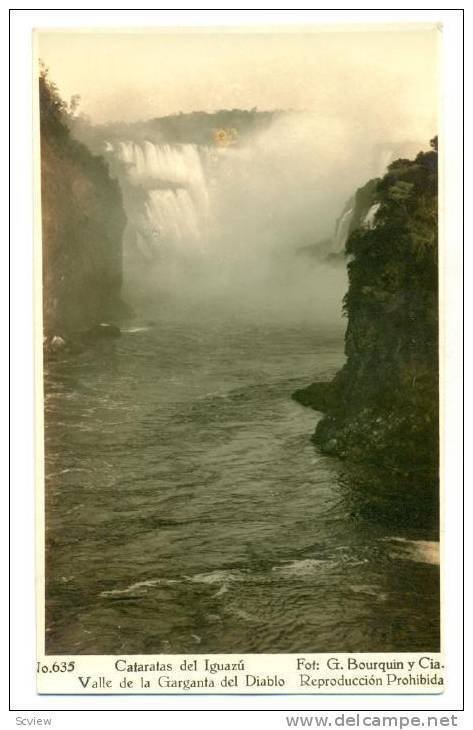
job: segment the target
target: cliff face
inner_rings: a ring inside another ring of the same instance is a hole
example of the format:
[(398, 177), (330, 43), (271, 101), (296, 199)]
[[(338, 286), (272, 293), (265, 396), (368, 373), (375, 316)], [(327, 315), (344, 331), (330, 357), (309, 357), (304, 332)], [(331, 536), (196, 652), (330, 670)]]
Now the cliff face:
[(67, 109), (44, 73), (40, 77), (41, 180), (42, 233), (43, 239), (43, 298), (44, 330), (46, 335), (62, 335), (89, 328), (118, 316), (123, 308), (120, 298), (122, 275), (122, 236), (126, 221), (118, 183), (111, 179), (106, 163), (102, 158), (92, 155), (86, 147), (71, 136), (67, 123)]
[(391, 472), (414, 477), (416, 485), (427, 484), (434, 486), (438, 478), (438, 337), (437, 162), (436, 140), (430, 152), (418, 154), (414, 161), (401, 159), (389, 165), (387, 175), (361, 189), (355, 199), (361, 209), (371, 211), (365, 218), (358, 216), (347, 240), (349, 287), (344, 302), (344, 309), (348, 319), (345, 342), (346, 364), (331, 383), (316, 383), (294, 394), (295, 399), (325, 413), (316, 430), (314, 440), (324, 452), (348, 459), (382, 466)]

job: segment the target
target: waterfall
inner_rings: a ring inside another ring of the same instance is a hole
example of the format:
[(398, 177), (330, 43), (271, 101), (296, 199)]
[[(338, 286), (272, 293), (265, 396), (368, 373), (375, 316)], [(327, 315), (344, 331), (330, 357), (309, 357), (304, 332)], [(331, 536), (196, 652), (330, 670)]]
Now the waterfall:
[[(272, 318), (313, 317), (320, 304), (323, 310), (328, 300), (338, 327), (340, 303), (346, 284), (345, 268), (314, 259), (309, 267), (296, 253), (303, 244), (313, 241), (320, 229), (325, 235), (337, 212), (338, 197), (329, 190), (325, 169), (324, 145), (313, 132), (312, 124), (299, 126), (299, 117), (281, 114), (277, 119), (247, 126), (241, 114), (242, 130), (233, 135), (231, 144), (220, 144), (213, 133), (213, 121), (205, 117), (185, 120), (182, 130), (164, 122), (112, 127), (99, 141), (113, 176), (118, 178), (128, 222), (123, 241), (123, 291), (138, 310), (161, 305), (172, 316), (172, 306), (192, 311), (194, 306), (209, 312), (222, 308), (232, 312), (232, 317), (261, 316)], [(353, 215), (352, 200), (344, 208), (337, 234), (337, 249), (343, 249)], [(314, 288), (315, 266), (323, 269), (323, 285)], [(344, 181), (344, 190), (353, 188)]]
[(370, 207), (366, 215), (363, 220), (363, 225), (366, 227), (371, 229), (375, 227), (375, 223), (374, 220), (377, 213), (380, 207), (380, 203), (376, 203)]
[[(346, 244), (355, 212), (355, 207), (353, 204), (341, 217), (337, 223), (332, 241), (332, 253), (337, 254), (344, 253)], [(380, 207), (380, 203), (376, 203), (371, 206), (361, 221), (362, 226), (371, 229), (375, 227), (375, 217)], [(360, 225), (358, 222), (359, 215), (357, 212), (357, 225)]]
[(142, 253), (146, 250), (178, 249), (182, 251), (202, 247), (209, 216), (209, 196), (204, 164), (208, 156), (207, 148), (191, 144), (157, 144), (147, 140), (142, 142), (122, 141), (114, 145), (107, 143), (107, 148), (121, 164), (122, 173), (133, 188), (141, 192), (142, 203), (138, 206), (136, 196), (130, 196), (128, 211), (129, 222), (134, 231), (137, 248)]
[(150, 190), (148, 200), (145, 205), (148, 217), (152, 224), (156, 235), (180, 241), (188, 238), (197, 240), (200, 236), (198, 213), (188, 190), (181, 188), (175, 190), (167, 189)]
[(128, 174), (131, 180), (137, 184), (154, 181), (166, 181), (170, 183), (192, 187), (205, 185), (205, 179), (198, 146), (193, 144), (172, 145), (166, 144), (156, 144), (149, 141), (145, 141), (141, 143), (127, 142), (120, 142), (118, 152), (119, 159), (128, 166)]
[(351, 221), (354, 210), (353, 206), (347, 211), (345, 212), (338, 222), (336, 227), (333, 246), (333, 253), (343, 253), (348, 236)]

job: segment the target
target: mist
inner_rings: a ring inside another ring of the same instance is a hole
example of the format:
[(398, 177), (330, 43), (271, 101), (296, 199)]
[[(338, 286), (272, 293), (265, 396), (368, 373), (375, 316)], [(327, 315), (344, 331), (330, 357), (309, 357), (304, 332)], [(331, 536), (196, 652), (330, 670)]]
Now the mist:
[(106, 154), (121, 182), (128, 219), (124, 245), (124, 297), (137, 312), (152, 316), (165, 313), (169, 316), (217, 316), (274, 321), (309, 321), (331, 328), (342, 327), (342, 300), (347, 286), (346, 261), (328, 262), (317, 254), (317, 243), (323, 241), (330, 251), (336, 223), (348, 198), (369, 179), (383, 174), (389, 161), (427, 146), (418, 140), (392, 140), (380, 129), (377, 138), (312, 112), (276, 113), (262, 129), (239, 136), (239, 129), (221, 130), (223, 141), (209, 139), (209, 144), (171, 143), (158, 131), (152, 136), (134, 131), (134, 140), (105, 141)]
[[(371, 178), (382, 175), (391, 160), (414, 155), (437, 133), (437, 50), (440, 34), (436, 27), (422, 25), (320, 29), (308, 26), (303, 33), (241, 29), (237, 32), (200, 31), (63, 33), (40, 32), (38, 49), (64, 97), (81, 96), (81, 111), (91, 120), (83, 141), (97, 153), (104, 154), (122, 189), (128, 222), (124, 243), (124, 297), (139, 312), (181, 312), (185, 317), (205, 311), (232, 317), (301, 320), (341, 327), (341, 302), (347, 286), (345, 261), (330, 264), (317, 255), (317, 243), (324, 240), (326, 252), (347, 200)], [(221, 144), (212, 134), (221, 127), (225, 137)]]

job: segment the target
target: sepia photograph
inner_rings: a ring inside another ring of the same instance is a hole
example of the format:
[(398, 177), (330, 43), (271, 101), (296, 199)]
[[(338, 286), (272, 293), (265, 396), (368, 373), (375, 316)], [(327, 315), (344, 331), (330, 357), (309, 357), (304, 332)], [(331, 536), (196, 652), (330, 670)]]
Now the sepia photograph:
[(442, 517), (439, 470), (439, 352), (438, 159), (441, 155), (439, 25), (399, 23), (317, 26), (169, 28), (37, 28), (34, 32), (33, 91), (35, 111), (39, 234), (36, 241), (42, 296), (36, 313), (42, 352), (40, 404), (42, 461), (36, 477), (41, 516), (40, 562), (45, 572), (39, 626), (45, 655), (168, 655), (441, 652), (440, 547)]

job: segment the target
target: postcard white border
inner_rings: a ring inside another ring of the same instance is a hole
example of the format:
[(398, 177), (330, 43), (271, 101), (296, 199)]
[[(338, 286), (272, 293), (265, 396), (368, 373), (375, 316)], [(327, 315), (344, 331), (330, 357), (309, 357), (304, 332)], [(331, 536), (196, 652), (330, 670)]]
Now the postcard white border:
[[(17, 605), (21, 609), (13, 613), (13, 624), (16, 652), (14, 658), (14, 679), (23, 678), (14, 684), (14, 700), (25, 706), (24, 698), (31, 708), (67, 706), (66, 698), (39, 697), (29, 692), (30, 683), (25, 672), (31, 664), (31, 590), (25, 575), (31, 577), (31, 556), (25, 534), (31, 536), (32, 518), (28, 511), (28, 499), (31, 495), (32, 449), (28, 450), (32, 429), (27, 419), (22, 426), (18, 421), (27, 414), (31, 417), (31, 340), (25, 347), (19, 346), (20, 362), (18, 369), (13, 373), (13, 387), (18, 386), (20, 379), (29, 386), (23, 388), (26, 398), (20, 398), (20, 406), (12, 426), (21, 428), (15, 433), (22, 436), (22, 444), (14, 441), (14, 463), (18, 492), (13, 499), (13, 507), (26, 529), (18, 531), (17, 517), (14, 522), (15, 573), (20, 566), (24, 569), (21, 580), (13, 577), (14, 594), (23, 598)], [(459, 492), (455, 486), (460, 483), (458, 443), (459, 439), (458, 416), (461, 409), (459, 398), (459, 364), (460, 348), (458, 325), (461, 321), (461, 306), (458, 296), (458, 283), (461, 270), (461, 253), (455, 243), (449, 250), (445, 269), (445, 288), (447, 299), (449, 327), (446, 332), (446, 403), (445, 416), (449, 434), (445, 447), (444, 458), (448, 476), (448, 483), (453, 485), (451, 494), (446, 495), (445, 526), (449, 535), (444, 558), (449, 568), (446, 596), (447, 625), (446, 644), (450, 667), (459, 667), (460, 629), (458, 605), (447, 597), (451, 588), (458, 604), (458, 587), (461, 577), (459, 512)], [(461, 70), (454, 50), (458, 48), (461, 20), (458, 16), (446, 15), (446, 11), (385, 11), (384, 20), (404, 20), (407, 13), (411, 23), (416, 13), (415, 22), (435, 22), (439, 20), (443, 23), (446, 49), (445, 70), (447, 83), (445, 87), (445, 118), (446, 138), (450, 142), (446, 170), (446, 200), (448, 213), (445, 220), (446, 238), (457, 243), (460, 234), (461, 204), (459, 207), (458, 167), (461, 163), (461, 146), (457, 138), (459, 126), (459, 98)], [(23, 191), (22, 197), (16, 195), (14, 213), (23, 208), (13, 231), (12, 247), (17, 246), (12, 264), (17, 278), (13, 280), (15, 299), (22, 326), (20, 340), (31, 330), (31, 311), (25, 311), (25, 303), (31, 303), (31, 295), (25, 289), (24, 274), (32, 273), (26, 260), (31, 248), (28, 232), (31, 237), (31, 222), (26, 211), (25, 182), (31, 181), (31, 170), (24, 148), (20, 150), (17, 144), (14, 148), (14, 159), (25, 172), (22, 179), (14, 175), (13, 190)], [(20, 21), (16, 20), (12, 35), (15, 68), (21, 70), (15, 79), (16, 88), (12, 96), (13, 106), (27, 111), (30, 103), (22, 84), (18, 84), (19, 76), (24, 83), (25, 62), (30, 61), (25, 43), (27, 35), (33, 25), (51, 25), (52, 14), (60, 25), (70, 25), (74, 14), (74, 25), (90, 24), (90, 16), (93, 15), (93, 26), (110, 25), (110, 16), (105, 23), (98, 16), (109, 11), (24, 11)], [(444, 696), (428, 697), (428, 708), (445, 707), (445, 703), (458, 707), (460, 701), (460, 682), (454, 679), (455, 669), (448, 674), (453, 680)], [(289, 704), (301, 711), (309, 698), (272, 697), (269, 702), (266, 698), (256, 698), (268, 707), (283, 706), (287, 711)], [(357, 707), (366, 707), (366, 698), (338, 696), (336, 700), (336, 709), (346, 706), (352, 710)], [(140, 23), (145, 22), (144, 13), (154, 25), (166, 24), (163, 18), (146, 11), (132, 11), (134, 25), (140, 15)], [(402, 698), (400, 706), (404, 709), (421, 709), (420, 705), (426, 705), (426, 697)], [(173, 698), (140, 698), (140, 705), (159, 706), (176, 704)], [(370, 709), (381, 708), (387, 704), (394, 709), (394, 698), (370, 697)], [(116, 698), (94, 698), (93, 706), (116, 707)], [(130, 24), (130, 18), (122, 11), (114, 13), (114, 24)], [(318, 710), (333, 708), (333, 700), (317, 697)], [(186, 11), (186, 22), (201, 24), (205, 10), (196, 19), (191, 16), (199, 11)], [(242, 14), (250, 12), (253, 23), (257, 11), (240, 11), (238, 24), (244, 24), (249, 21)], [(170, 25), (182, 25), (182, 18), (176, 23), (175, 11), (166, 11)], [(31, 128), (28, 119), (19, 125), (22, 132), (29, 129), (31, 140)], [(312, 11), (309, 22), (317, 22), (321, 17), (313, 17), (317, 11)], [(213, 14), (211, 25), (217, 24), (216, 11), (208, 11)], [(287, 22), (287, 15), (276, 18), (276, 22)], [(202, 703), (202, 698), (193, 697), (193, 705)], [(353, 21), (355, 11), (345, 11)], [(213, 698), (218, 707), (224, 698)], [(16, 253), (22, 253), (22, 262), (16, 259)], [(226, 19), (238, 11), (227, 11)], [(129, 697), (127, 707), (131, 707), (133, 698)], [(262, 22), (269, 21), (267, 11)], [(322, 22), (332, 19), (327, 17), (327, 11)], [(67, 23), (64, 22), (64, 12), (67, 12)], [(13, 341), (14, 348), (20, 343)], [(309, 20), (308, 15), (300, 21)], [(210, 698), (205, 698), (206, 707)], [(22, 142), (17, 135), (16, 142)], [(292, 19), (296, 11), (291, 12)]]

